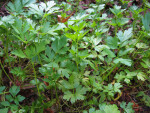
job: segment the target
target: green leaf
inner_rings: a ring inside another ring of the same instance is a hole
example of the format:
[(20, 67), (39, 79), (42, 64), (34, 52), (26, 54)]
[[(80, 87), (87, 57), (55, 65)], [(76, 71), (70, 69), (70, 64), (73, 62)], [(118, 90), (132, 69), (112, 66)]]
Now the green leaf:
[(132, 60), (129, 59), (117, 58), (116, 59), (115, 58), (113, 62), (116, 64), (120, 63), (124, 64), (128, 66), (131, 66), (132, 64)]
[(98, 113), (120, 113), (120, 111), (119, 111), (117, 106), (115, 104), (111, 105), (106, 105), (104, 102), (103, 104), (99, 104), (99, 109), (100, 107), (101, 112), (95, 112)]
[(21, 89), (17, 86), (12, 86), (9, 90), (9, 91), (14, 98), (19, 92), (20, 90)]
[(93, 38), (95, 37), (91, 38), (91, 40), (94, 46), (98, 45), (102, 40), (103, 39), (96, 37), (98, 38)]
[(2, 108), (4, 109), (0, 109), (0, 113), (8, 113), (8, 108)]
[(59, 67), (58, 63), (52, 62), (48, 64), (44, 64), (43, 66), (46, 67), (59, 68)]
[(18, 49), (11, 52), (11, 53), (15, 55), (16, 56), (20, 57), (21, 58), (26, 58), (26, 56), (21, 49)]
[[(68, 101), (70, 100), (71, 101), (71, 103), (75, 103), (76, 100), (75, 98), (75, 95), (70, 92), (70, 91), (66, 91), (66, 92), (64, 92), (64, 96), (63, 96), (63, 99), (66, 99)], [(71, 99), (71, 100), (70, 100)]]
[(146, 77), (146, 74), (143, 72), (139, 72), (137, 75), (138, 80), (145, 81)]
[(129, 21), (129, 19), (127, 18), (120, 18), (122, 19), (118, 19), (117, 18), (116, 23), (118, 26), (122, 26), (128, 23)]
[(119, 56), (123, 56), (129, 53), (129, 52), (134, 50), (134, 48), (129, 48), (127, 49), (121, 49), (118, 54)]
[(149, 95), (147, 95), (142, 91), (140, 91), (137, 96), (137, 97), (141, 97), (142, 96), (141, 100), (146, 104), (146, 106), (150, 107), (150, 99)]
[(80, 51), (78, 52), (78, 56), (82, 59), (88, 57), (89, 56), (88, 51), (89, 50), (83, 50), (85, 51)]
[(6, 95), (6, 99), (10, 102), (11, 102), (15, 99), (10, 95)]
[(47, 42), (43, 41), (39, 43), (35, 43), (28, 46), (27, 47), (25, 50), (25, 53), (28, 58), (32, 58), (39, 54), (41, 52), (45, 50), (46, 43)]
[(129, 37), (130, 39), (133, 34), (132, 33), (132, 28), (129, 28), (127, 31), (126, 29), (124, 33), (121, 31), (118, 32), (117, 35), (121, 43), (129, 39)]
[(101, 97), (100, 98), (99, 103), (101, 103), (105, 101), (106, 97), (106, 96), (104, 92), (100, 92)]
[(115, 5), (113, 9), (111, 8), (110, 7), (111, 12), (117, 16), (121, 14), (125, 9), (121, 9), (121, 6), (119, 6)]
[(142, 67), (146, 68), (150, 68), (150, 60), (147, 58), (143, 58), (142, 61), (144, 62), (141, 62)]
[(86, 62), (95, 70), (98, 70), (94, 67), (96, 66), (89, 60), (83, 60)]
[(113, 37), (109, 36), (108, 38), (107, 36), (106, 42), (108, 46), (112, 49), (117, 49), (118, 43), (118, 39), (115, 37)]
[(73, 89), (74, 87), (71, 83), (65, 80), (61, 80), (60, 82), (61, 86), (62, 84), (64, 88), (69, 89)]
[(20, 0), (22, 1), (22, 5), (25, 7), (27, 7), (31, 5), (32, 4), (36, 3), (36, 0)]
[(36, 85), (40, 83), (39, 79), (33, 79), (35, 80), (31, 80), (30, 82), (32, 85)]
[(142, 22), (146, 31), (149, 31), (150, 29), (150, 22), (149, 17), (150, 19), (150, 13), (148, 13), (150, 12), (146, 13), (142, 19)]
[(105, 48), (110, 49), (107, 45), (99, 45), (94, 48), (94, 49), (99, 52), (100, 52), (105, 49)]
[(120, 93), (121, 93), (120, 88), (123, 86), (119, 83), (115, 83), (114, 86), (114, 91)]
[(105, 106), (105, 110), (104, 108), (105, 113), (120, 113), (120, 111), (119, 111), (117, 106), (114, 104), (113, 105), (109, 105)]
[(6, 106), (10, 106), (10, 103), (7, 101), (2, 101), (0, 104), (6, 107)]
[(138, 49), (141, 48), (149, 48), (149, 46), (148, 46), (144, 43), (137, 43), (136, 46)]
[(58, 12), (59, 8), (58, 7), (54, 7), (56, 3), (53, 1), (48, 1), (47, 3), (41, 2), (38, 4), (31, 4), (30, 7), (30, 12), (33, 14), (35, 14), (39, 16), (44, 18), (53, 13)]
[(67, 78), (69, 78), (70, 74), (69, 76), (70, 70), (66, 69), (59, 69), (59, 71), (58, 69), (59, 73), (63, 73), (61, 74)]
[(18, 95), (17, 98), (19, 102), (21, 102), (26, 98), (20, 95)]
[(120, 74), (117, 73), (114, 78), (118, 81), (116, 82), (120, 82), (123, 81), (126, 76), (125, 72), (121, 71)]
[(23, 8), (21, 1), (22, 0), (15, 0), (15, 2), (14, 3), (10, 2), (8, 3), (6, 8), (7, 8), (8, 11), (13, 12), (19, 13), (23, 12), (22, 8)]
[(41, 55), (44, 61), (48, 62), (47, 63), (51, 62), (54, 58), (55, 54), (53, 50), (52, 49), (52, 48), (48, 47), (50, 46), (47, 46), (45, 52), (46, 55), (43, 54)]
[(124, 101), (120, 103), (120, 107), (124, 109), (124, 113), (134, 113), (134, 111), (132, 107), (133, 105), (133, 103), (129, 102), (126, 106), (126, 101), (125, 103)]
[(108, 55), (108, 57), (113, 58), (117, 56), (109, 49), (105, 48), (102, 53), (102, 55)]
[(67, 42), (66, 37), (61, 37), (59, 40), (58, 38), (56, 39), (55, 40), (52, 44), (52, 48), (55, 52), (56, 53), (60, 51), (61, 51), (61, 50), (65, 45), (66, 47)]
[(64, 92), (64, 94), (63, 98), (67, 100), (68, 102), (70, 99), (71, 103), (75, 103), (75, 101), (80, 100), (84, 100), (85, 96), (83, 95), (87, 93), (85, 92), (89, 90), (88, 89), (84, 87), (83, 88), (80, 84), (76, 89), (76, 91), (74, 95), (72, 92), (68, 91)]
[(4, 86), (0, 86), (0, 94), (2, 94), (6, 87)]

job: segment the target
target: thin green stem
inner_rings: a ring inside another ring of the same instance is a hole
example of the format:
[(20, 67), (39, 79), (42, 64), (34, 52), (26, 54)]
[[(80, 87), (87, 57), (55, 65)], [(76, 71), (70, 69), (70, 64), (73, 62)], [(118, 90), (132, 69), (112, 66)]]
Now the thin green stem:
[(13, 80), (11, 80), (11, 79), (5, 70), (1, 61), (0, 59), (0, 64), (2, 69), (10, 81), (14, 84)]
[(37, 77), (34, 65), (33, 61), (32, 63), (34, 74), (36, 84), (39, 96), (41, 96), (39, 89), (39, 87), (37, 81)]
[(108, 74), (102, 77), (102, 79), (101, 83), (103, 83), (103, 82), (112, 72), (117, 66), (117, 63), (109, 72)]

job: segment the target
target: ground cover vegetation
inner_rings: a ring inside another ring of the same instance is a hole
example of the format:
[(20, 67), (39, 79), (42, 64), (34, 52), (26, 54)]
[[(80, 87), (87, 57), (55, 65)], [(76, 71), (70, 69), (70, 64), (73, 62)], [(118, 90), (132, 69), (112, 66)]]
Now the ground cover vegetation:
[(122, 0), (118, 1), (108, 0), (91, 0), (91, 2), (87, 0), (71, 0), (61, 1), (56, 0), (52, 1), (20, 0), (12, 0), (5, 5), (8, 14), (0, 16), (0, 98), (0, 113), (73, 113), (148, 113), (150, 105), (150, 83), (150, 15), (149, 11), (150, 5), (147, 0), (139, 1)]

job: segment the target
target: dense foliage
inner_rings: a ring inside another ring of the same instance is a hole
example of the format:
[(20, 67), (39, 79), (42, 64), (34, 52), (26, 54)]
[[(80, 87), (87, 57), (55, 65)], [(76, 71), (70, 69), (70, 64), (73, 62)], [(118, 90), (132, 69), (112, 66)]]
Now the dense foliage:
[[(149, 76), (150, 72), (150, 15), (147, 11), (150, 6), (146, 0), (141, 6), (132, 5), (128, 6), (131, 1), (120, 0), (120, 2), (114, 3), (114, 1), (104, 0), (98, 0), (93, 4), (82, 4), (81, 0), (79, 1), (67, 0), (67, 2), (54, 1), (36, 2), (36, 0), (14, 0), (13, 2), (9, 2), (6, 7), (10, 14), (0, 18), (0, 86), (0, 112), (5, 113), (9, 112), (16, 113), (39, 113), (68, 112), (72, 113), (76, 112), (91, 113), (137, 113), (139, 109), (137, 110), (132, 108), (139, 106), (138, 104), (150, 107), (150, 98), (148, 94), (150, 86), (149, 84), (150, 80)], [(136, 99), (132, 99), (133, 94)], [(122, 98), (128, 96), (129, 99)]]

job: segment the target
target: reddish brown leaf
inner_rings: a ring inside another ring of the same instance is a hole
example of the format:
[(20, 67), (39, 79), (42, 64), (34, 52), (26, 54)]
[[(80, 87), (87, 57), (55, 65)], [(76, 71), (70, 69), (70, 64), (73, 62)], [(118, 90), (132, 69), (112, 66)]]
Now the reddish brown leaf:
[[(47, 86), (49, 86), (49, 83), (44, 81), (44, 84)], [(48, 76), (44, 76), (44, 78), (48, 78)]]
[(52, 109), (48, 108), (46, 109), (44, 109), (44, 113), (54, 113), (54, 111)]
[(71, 13), (71, 15), (65, 18), (64, 18), (60, 15), (56, 16), (58, 17), (58, 22), (64, 23), (68, 21), (68, 20), (74, 13), (75, 12)]

